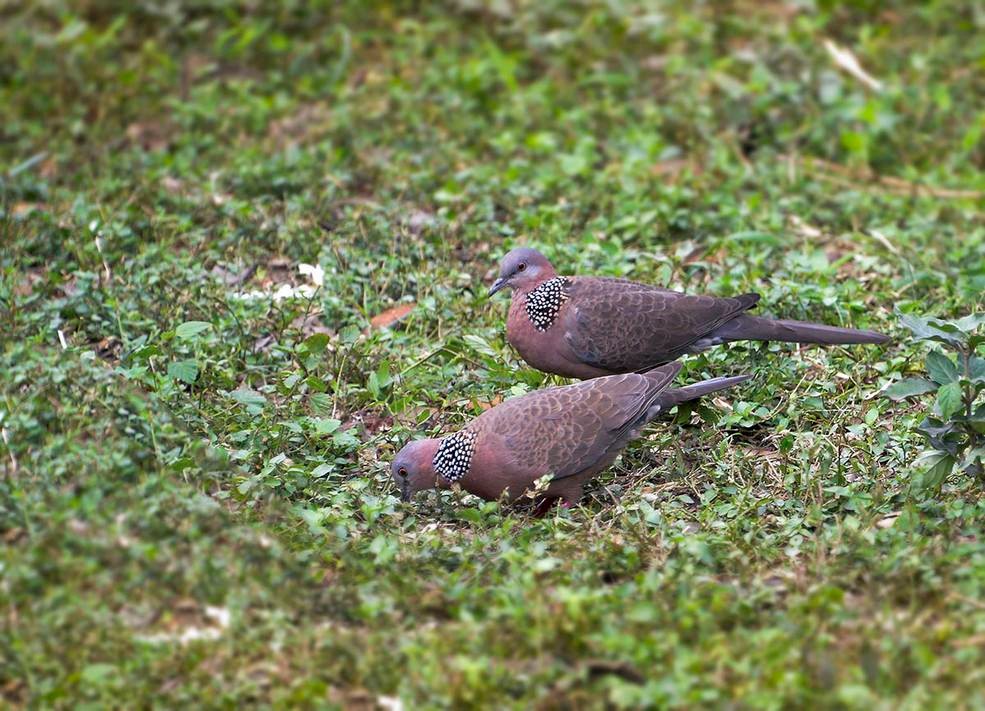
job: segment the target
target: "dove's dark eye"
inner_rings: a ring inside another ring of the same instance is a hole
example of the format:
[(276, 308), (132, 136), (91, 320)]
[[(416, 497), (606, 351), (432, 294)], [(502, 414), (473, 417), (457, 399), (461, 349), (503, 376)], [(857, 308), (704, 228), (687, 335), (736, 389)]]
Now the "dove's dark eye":
[(525, 271), (526, 267), (526, 264), (524, 263), (520, 263), (517, 268), (519, 272)]
[(398, 474), (403, 477), (406, 477), (408, 474), (406, 468), (402, 467), (401, 466), (398, 470)]

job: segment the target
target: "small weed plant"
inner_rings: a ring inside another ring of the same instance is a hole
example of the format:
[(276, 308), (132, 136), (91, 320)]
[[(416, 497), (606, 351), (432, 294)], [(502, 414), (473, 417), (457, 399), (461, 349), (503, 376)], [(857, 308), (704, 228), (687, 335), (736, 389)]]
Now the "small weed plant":
[(985, 399), (981, 396), (985, 388), (985, 361), (980, 352), (985, 340), (985, 313), (977, 313), (952, 321), (919, 317), (907, 314), (901, 315), (901, 322), (918, 339), (940, 344), (942, 350), (930, 350), (925, 359), (926, 376), (909, 377), (895, 383), (884, 391), (886, 396), (896, 401), (934, 394), (933, 412), (921, 422), (917, 429), (930, 445), (917, 459), (927, 467), (917, 483), (923, 489), (936, 491), (955, 469), (976, 477), (979, 483), (985, 483)]

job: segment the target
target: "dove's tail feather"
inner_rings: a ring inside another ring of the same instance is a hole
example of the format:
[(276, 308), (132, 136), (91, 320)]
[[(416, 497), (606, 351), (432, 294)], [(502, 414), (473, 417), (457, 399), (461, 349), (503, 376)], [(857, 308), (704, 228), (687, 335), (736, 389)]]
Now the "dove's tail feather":
[(745, 340), (775, 341), (799, 343), (836, 345), (847, 344), (880, 344), (889, 341), (889, 337), (873, 331), (852, 329), (791, 320), (775, 320), (743, 314), (720, 326), (708, 337), (718, 342)]

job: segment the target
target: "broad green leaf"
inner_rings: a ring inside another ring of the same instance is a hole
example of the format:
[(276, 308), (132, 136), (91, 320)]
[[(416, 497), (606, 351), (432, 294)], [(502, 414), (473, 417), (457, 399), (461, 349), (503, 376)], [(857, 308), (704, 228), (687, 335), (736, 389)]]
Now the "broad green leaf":
[(882, 394), (889, 399), (896, 401), (923, 394), (935, 391), (938, 386), (924, 378), (912, 377), (894, 383), (885, 389)]
[(962, 349), (966, 347), (968, 336), (955, 327), (950, 323), (937, 320), (931, 320), (931, 329), (935, 329), (935, 333), (928, 338), (931, 340), (949, 345), (955, 348)]
[(314, 432), (319, 435), (326, 435), (331, 434), (336, 431), (341, 424), (341, 421), (337, 419), (325, 418), (310, 418), (314, 428)]
[(932, 464), (923, 474), (921, 478), (922, 487), (927, 490), (935, 490), (940, 488), (946, 478), (952, 472), (955, 461), (950, 455), (940, 454), (936, 457), (929, 458)]
[(399, 551), (399, 546), (394, 537), (380, 533), (368, 546), (368, 550), (375, 555), (375, 563), (378, 565), (384, 565), (391, 561), (396, 556)]
[(938, 351), (931, 351), (927, 356), (925, 364), (929, 375), (938, 384), (943, 385), (950, 383), (958, 379), (959, 375), (958, 368), (954, 361)]
[(283, 384), (286, 388), (293, 389), (302, 377), (300, 373), (293, 373), (284, 378)]
[(374, 398), (379, 399), (382, 393), (391, 383), (391, 377), (388, 363), (383, 363), (376, 371), (371, 373), (367, 379), (367, 388)]
[(985, 324), (985, 313), (974, 313), (976, 314), (971, 314), (952, 322), (954, 326), (955, 326), (965, 333), (972, 333), (980, 327)]
[(168, 377), (190, 384), (195, 382), (199, 373), (199, 369), (195, 360), (183, 360), (170, 363), (167, 368)]
[(188, 321), (179, 325), (175, 330), (175, 336), (180, 339), (185, 340), (189, 340), (193, 339), (206, 330), (211, 328), (213, 324), (202, 321)]
[(380, 386), (377, 373), (374, 371), (369, 374), (366, 384), (368, 390), (374, 399), (379, 399), (380, 391)]
[[(146, 366), (135, 366), (131, 368), (123, 368), (118, 366), (115, 371), (128, 380), (140, 380), (149, 372), (149, 368)], [(2, 413), (0, 413), (0, 421), (2, 421)], [(174, 377), (169, 374), (169, 376)]]
[(324, 333), (315, 333), (304, 340), (302, 346), (311, 356), (318, 356), (324, 352), (330, 340), (329, 335)]
[(96, 663), (84, 667), (80, 675), (81, 680), (87, 685), (93, 686), (97, 686), (108, 680), (119, 677), (119, 668), (110, 664), (100, 663)]
[(959, 383), (955, 382), (951, 382), (943, 386), (938, 390), (937, 399), (937, 407), (943, 419), (949, 419), (962, 408), (962, 392)]
[(266, 402), (266, 398), (261, 394), (254, 390), (247, 388), (243, 388), (234, 390), (229, 393), (230, 397), (239, 403), (247, 406), (262, 407)]
[(985, 435), (985, 404), (980, 404), (974, 411), (969, 419), (969, 423), (972, 429), (979, 434)]
[(868, 134), (856, 131), (843, 131), (840, 135), (840, 141), (842, 146), (851, 153), (857, 156), (867, 157), (870, 143), (870, 138)]
[(731, 242), (750, 243), (763, 244), (771, 246), (778, 246), (782, 243), (777, 235), (759, 231), (740, 231), (729, 235), (726, 240)]
[(933, 333), (930, 328), (927, 320), (910, 314), (901, 313), (899, 317), (902, 324), (916, 336), (919, 338), (927, 338)]
[(334, 407), (334, 400), (332, 396), (324, 393), (316, 393), (309, 396), (309, 402), (312, 412), (320, 416), (332, 415)]
[(960, 470), (967, 470), (977, 464), (978, 465), (985, 463), (985, 445), (980, 445), (968, 451), (963, 458), (959, 466)]
[(257, 486), (259, 478), (255, 476), (243, 480), (237, 487), (238, 493), (245, 495)]
[(479, 353), (494, 358), (498, 358), (498, 354), (486, 340), (479, 336), (472, 334), (463, 335), (463, 340)]
[(388, 363), (384, 361), (376, 371), (377, 378), (381, 388), (386, 388), (391, 384), (392, 380)]
[(314, 534), (319, 535), (323, 535), (327, 533), (326, 529), (322, 526), (325, 516), (321, 511), (313, 509), (300, 509), (298, 512), (303, 521), (308, 525), (310, 531)]
[(281, 427), (286, 431), (298, 434), (302, 434), (304, 430), (302, 426), (296, 421), (292, 420), (284, 420), (277, 423), (279, 427)]
[(328, 387), (327, 383), (322, 379), (312, 375), (309, 375), (304, 382), (311, 392), (318, 393), (324, 393)]
[(926, 417), (918, 426), (918, 430), (926, 433), (931, 436), (941, 436), (954, 431), (954, 423), (949, 421), (945, 421), (932, 417)]
[(469, 507), (463, 507), (457, 511), (457, 517), (461, 520), (475, 524), (480, 524), (482, 521), (482, 515), (477, 509)]
[(973, 355), (969, 360), (969, 370), (970, 378), (973, 382), (985, 384), (985, 359)]
[(361, 329), (355, 325), (350, 325), (343, 328), (339, 333), (339, 337), (342, 342), (347, 345), (355, 342), (362, 333)]
[(925, 319), (909, 314), (900, 313), (900, 320), (904, 326), (913, 332), (916, 337), (923, 340), (931, 340), (957, 347), (963, 347), (965, 343), (965, 338), (958, 328), (935, 319)]
[(961, 329), (953, 322), (935, 318), (932, 318), (928, 320), (930, 327), (947, 333), (960, 333)]
[(359, 446), (361, 443), (356, 433), (356, 427), (351, 427), (344, 430), (337, 430), (333, 435), (333, 444), (340, 447), (347, 448), (353, 448)]
[(310, 474), (312, 478), (320, 478), (326, 475), (334, 470), (335, 466), (327, 463), (322, 463), (313, 469)]
[(145, 345), (133, 351), (130, 358), (135, 361), (145, 361), (151, 357), (161, 355), (161, 350), (155, 345)]
[(576, 176), (581, 174), (586, 171), (591, 165), (591, 156), (580, 153), (562, 153), (559, 157), (559, 164), (563, 172), (569, 176)]

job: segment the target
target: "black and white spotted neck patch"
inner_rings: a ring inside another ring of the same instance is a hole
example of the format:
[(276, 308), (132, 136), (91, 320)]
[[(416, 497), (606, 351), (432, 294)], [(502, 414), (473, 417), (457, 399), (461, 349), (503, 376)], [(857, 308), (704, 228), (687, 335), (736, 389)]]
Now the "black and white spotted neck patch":
[(435, 472), (451, 482), (457, 482), (468, 473), (475, 448), (477, 433), (467, 428), (442, 439), (432, 463)]
[(556, 277), (542, 283), (528, 293), (526, 300), (526, 312), (530, 321), (538, 331), (545, 331), (553, 324), (562, 305), (568, 298), (567, 289), (570, 285), (570, 280), (565, 277)]

